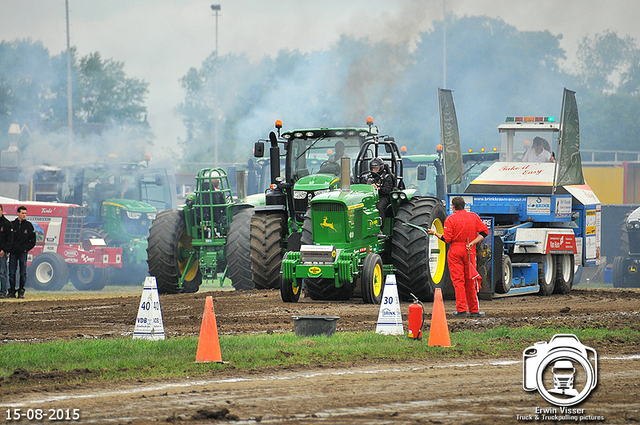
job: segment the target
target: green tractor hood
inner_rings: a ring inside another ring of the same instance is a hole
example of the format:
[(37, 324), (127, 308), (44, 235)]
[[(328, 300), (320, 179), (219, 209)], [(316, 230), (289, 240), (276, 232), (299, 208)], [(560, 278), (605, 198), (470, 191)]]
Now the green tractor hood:
[(118, 208), (122, 210), (134, 212), (149, 213), (149, 212), (153, 213), (157, 212), (155, 208), (149, 204), (140, 201), (125, 199), (108, 199), (103, 202), (103, 210), (105, 206), (108, 207)]
[(340, 178), (332, 174), (315, 174), (300, 178), (294, 185), (294, 190), (307, 191), (316, 191), (326, 189), (334, 189), (339, 188), (340, 182)]
[(370, 238), (376, 242), (380, 226), (379, 214), (375, 204), (378, 198), (371, 185), (352, 185), (350, 191), (332, 191), (315, 196), (310, 204), (313, 240), (315, 244), (334, 245), (338, 248), (348, 247), (353, 241)]
[(132, 237), (141, 237), (146, 239), (152, 220), (156, 218), (157, 210), (149, 204), (139, 201), (124, 199), (108, 199), (102, 202), (101, 214), (104, 225), (104, 229), (109, 235), (112, 241), (119, 243), (124, 243), (129, 242)]

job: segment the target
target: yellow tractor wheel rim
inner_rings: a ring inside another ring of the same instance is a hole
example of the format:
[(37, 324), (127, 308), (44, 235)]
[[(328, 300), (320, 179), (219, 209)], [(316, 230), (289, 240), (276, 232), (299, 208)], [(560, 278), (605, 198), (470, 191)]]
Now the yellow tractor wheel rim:
[(377, 297), (381, 294), (382, 288), (382, 270), (380, 264), (377, 263), (375, 266), (373, 276), (373, 292), (375, 297)]
[[(193, 251), (192, 238), (188, 236), (185, 229), (181, 235), (180, 239), (178, 243), (178, 252)], [(192, 281), (196, 276), (198, 272), (199, 268), (199, 261), (194, 261), (190, 268), (185, 276), (185, 281)], [(183, 274), (187, 266), (189, 260), (189, 256), (186, 256), (186, 258), (181, 259), (179, 255), (178, 264), (180, 273)]]
[[(430, 264), (430, 272), (432, 279), (435, 284), (439, 284), (442, 280), (444, 275), (446, 258), (446, 243), (437, 238), (430, 236), (429, 241), (428, 259)], [(444, 227), (443, 222), (437, 218), (433, 222), (431, 228), (435, 230), (440, 234), (444, 234)], [(435, 268), (433, 266), (435, 260)]]

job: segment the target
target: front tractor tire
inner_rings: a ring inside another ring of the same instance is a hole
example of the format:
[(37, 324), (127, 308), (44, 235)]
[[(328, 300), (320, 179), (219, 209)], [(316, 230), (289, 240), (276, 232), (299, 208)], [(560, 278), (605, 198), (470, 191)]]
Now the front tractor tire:
[(288, 282), (281, 282), (280, 288), (281, 298), (283, 302), (294, 303), (298, 302), (302, 291), (302, 287), (301, 280), (298, 280), (298, 286), (295, 285), (296, 281), (294, 278), (294, 281)]
[(250, 253), (252, 277), (255, 289), (279, 289), (281, 282), (280, 273), (283, 255), (282, 242), (284, 236), (285, 223), (282, 215), (278, 214), (255, 213), (251, 218), (250, 233)]
[(69, 269), (62, 256), (56, 253), (43, 253), (35, 257), (35, 258), (27, 269), (27, 281), (29, 286), (37, 290), (44, 291), (58, 291), (69, 282)]
[(251, 259), (250, 231), (251, 225), (251, 218), (253, 214), (253, 208), (241, 210), (234, 215), (231, 222), (227, 239), (226, 247), (227, 269), (227, 276), (231, 279), (233, 287), (237, 290), (251, 290), (255, 288), (252, 280)]
[(197, 292), (202, 281), (202, 276), (197, 259), (193, 262), (186, 274), (182, 289), (179, 285), (179, 281), (187, 266), (189, 258), (188, 251), (193, 251), (192, 238), (187, 234), (184, 210), (166, 210), (160, 212), (150, 228), (147, 251), (148, 257), (149, 275), (155, 277), (159, 293), (166, 294), (181, 293), (179, 292), (190, 293)]
[(366, 304), (380, 304), (382, 299), (384, 286), (383, 265), (381, 257), (378, 254), (370, 253), (364, 259), (361, 282), (363, 301)]
[(393, 225), (392, 248), (391, 256), (395, 270), (399, 296), (403, 300), (412, 300), (412, 293), (421, 301), (432, 301), (436, 287), (441, 288), (444, 295), (444, 289), (446, 262), (446, 244), (434, 237), (428, 237), (419, 227), (425, 230), (430, 229), (443, 233), (446, 213), (441, 201), (436, 198), (426, 197), (415, 197), (400, 206)]

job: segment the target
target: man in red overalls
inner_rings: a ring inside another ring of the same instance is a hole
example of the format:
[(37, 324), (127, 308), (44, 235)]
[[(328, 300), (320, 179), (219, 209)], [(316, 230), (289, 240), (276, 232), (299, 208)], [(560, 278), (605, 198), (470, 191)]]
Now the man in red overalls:
[(435, 230), (429, 229), (428, 233), (437, 237), (443, 241), (450, 244), (447, 256), (450, 273), (455, 290), (457, 311), (451, 314), (455, 317), (466, 317), (468, 312), (469, 317), (483, 317), (485, 312), (480, 312), (475, 282), (471, 277), (469, 271), (469, 260), (476, 268), (476, 244), (484, 239), (488, 234), (488, 228), (476, 214), (465, 210), (465, 200), (461, 197), (453, 197), (452, 202), (454, 213), (446, 218), (444, 225), (444, 234), (440, 235)]

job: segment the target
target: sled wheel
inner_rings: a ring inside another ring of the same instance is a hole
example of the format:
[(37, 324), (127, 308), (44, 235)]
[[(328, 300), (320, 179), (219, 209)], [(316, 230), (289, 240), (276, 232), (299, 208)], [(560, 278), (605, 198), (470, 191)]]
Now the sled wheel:
[(556, 268), (556, 274), (555, 287), (553, 292), (557, 294), (568, 294), (572, 289), (574, 277), (574, 258), (573, 254), (564, 254), (555, 256)]

